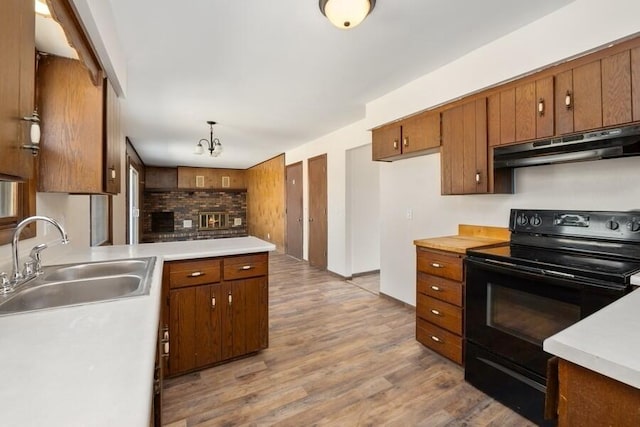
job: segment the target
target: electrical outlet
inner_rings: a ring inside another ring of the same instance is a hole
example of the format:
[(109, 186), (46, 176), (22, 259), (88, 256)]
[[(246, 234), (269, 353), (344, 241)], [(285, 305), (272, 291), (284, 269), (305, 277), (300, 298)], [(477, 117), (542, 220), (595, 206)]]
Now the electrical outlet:
[(183, 220), (183, 228), (192, 228), (192, 220)]
[(406, 213), (406, 219), (408, 220), (412, 220), (413, 218), (413, 212), (411, 208), (407, 208)]
[(242, 224), (242, 218), (234, 218), (234, 221), (233, 226), (241, 226)]

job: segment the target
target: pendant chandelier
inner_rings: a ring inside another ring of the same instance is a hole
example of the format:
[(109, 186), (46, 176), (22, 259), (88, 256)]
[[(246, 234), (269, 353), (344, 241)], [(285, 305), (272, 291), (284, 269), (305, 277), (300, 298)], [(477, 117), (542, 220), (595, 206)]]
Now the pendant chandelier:
[(223, 146), (218, 138), (214, 138), (213, 131), (213, 126), (217, 123), (214, 121), (207, 121), (210, 127), (210, 136), (209, 140), (205, 139), (201, 139), (197, 144), (195, 149), (194, 154), (201, 155), (203, 154), (205, 149), (203, 145), (203, 141), (207, 145), (207, 149), (209, 152), (211, 157), (217, 157), (221, 154), (223, 150)]
[(319, 6), (321, 11), (334, 26), (343, 29), (350, 29), (360, 24), (375, 7), (375, 0), (319, 0)]

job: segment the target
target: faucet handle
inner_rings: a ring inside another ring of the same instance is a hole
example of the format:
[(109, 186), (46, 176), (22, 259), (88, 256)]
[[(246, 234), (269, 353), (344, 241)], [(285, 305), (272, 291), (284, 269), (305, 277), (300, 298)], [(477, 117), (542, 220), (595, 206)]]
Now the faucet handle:
[[(42, 269), (40, 253), (45, 249), (48, 248), (48, 245), (44, 243), (34, 246), (31, 250), (29, 256), (32, 261), (31, 265), (32, 267), (32, 274), (38, 275), (42, 273)], [(25, 272), (28, 268), (28, 264), (30, 264), (30, 260), (25, 263)]]
[(9, 293), (13, 291), (13, 288), (11, 282), (8, 277), (7, 273), (3, 272), (0, 272), (1, 287), (0, 288), (0, 294), (5, 294)]

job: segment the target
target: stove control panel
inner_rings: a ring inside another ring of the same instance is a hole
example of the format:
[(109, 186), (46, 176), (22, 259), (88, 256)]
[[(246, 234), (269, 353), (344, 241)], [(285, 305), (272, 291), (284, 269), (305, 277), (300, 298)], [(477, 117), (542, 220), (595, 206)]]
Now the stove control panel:
[(524, 233), (557, 236), (569, 236), (640, 242), (640, 211), (567, 211), (545, 210), (528, 210), (512, 209), (510, 219), (510, 230), (515, 233)]

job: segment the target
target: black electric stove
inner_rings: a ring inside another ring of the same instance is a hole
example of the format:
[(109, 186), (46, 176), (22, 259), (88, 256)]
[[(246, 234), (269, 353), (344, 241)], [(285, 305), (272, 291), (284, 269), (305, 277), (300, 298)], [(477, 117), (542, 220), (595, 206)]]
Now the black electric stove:
[(640, 212), (528, 210), (513, 210), (510, 215), (511, 238), (508, 245), (467, 251), (466, 267), (465, 322), (465, 380), (540, 425), (554, 425), (554, 421), (543, 419), (547, 362), (553, 356), (543, 351), (543, 341), (625, 295), (631, 290), (630, 277), (640, 271)]

